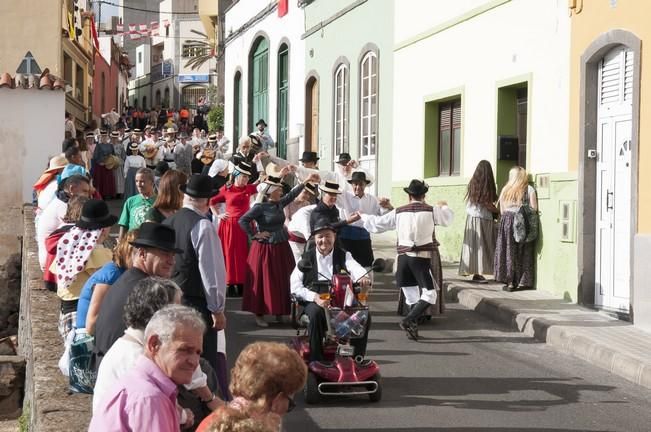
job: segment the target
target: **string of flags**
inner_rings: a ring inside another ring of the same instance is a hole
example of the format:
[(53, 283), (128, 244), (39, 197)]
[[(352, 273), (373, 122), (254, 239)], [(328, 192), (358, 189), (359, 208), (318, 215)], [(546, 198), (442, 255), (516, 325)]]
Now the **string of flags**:
[(151, 22), (149, 25), (145, 24), (130, 24), (126, 27), (122, 24), (118, 24), (116, 27), (116, 35), (128, 35), (133, 41), (142, 37), (153, 36), (160, 36), (160, 24), (164, 27), (169, 27), (170, 25), (169, 20), (163, 20), (162, 23), (155, 21)]

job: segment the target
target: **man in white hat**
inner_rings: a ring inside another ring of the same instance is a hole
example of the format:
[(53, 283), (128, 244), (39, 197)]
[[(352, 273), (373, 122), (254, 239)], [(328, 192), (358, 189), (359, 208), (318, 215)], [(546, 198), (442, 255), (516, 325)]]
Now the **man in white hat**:
[(176, 151), (176, 148), (179, 143), (176, 139), (176, 130), (173, 128), (168, 128), (165, 133), (165, 137), (164, 144), (160, 146), (160, 151), (162, 154), (162, 160), (166, 162), (170, 169), (176, 169), (176, 159), (175, 155)]
[(184, 173), (189, 177), (192, 173), (191, 169), (191, 165), (193, 156), (193, 146), (191, 140), (189, 140), (186, 132), (182, 131), (179, 135), (179, 140), (177, 144), (174, 149), (174, 157), (176, 164), (176, 169)]

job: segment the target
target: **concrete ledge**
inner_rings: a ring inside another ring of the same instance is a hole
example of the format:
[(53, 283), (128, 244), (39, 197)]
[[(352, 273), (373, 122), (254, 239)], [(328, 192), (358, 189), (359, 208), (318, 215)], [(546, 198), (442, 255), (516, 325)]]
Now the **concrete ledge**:
[(459, 303), (511, 328), (552, 346), (556, 349), (584, 360), (644, 387), (651, 388), (651, 334), (641, 330), (626, 322), (620, 321), (609, 316), (562, 300), (544, 292), (536, 291), (527, 291), (510, 293), (501, 291), (501, 285), (493, 284), (478, 285), (461, 280), (450, 270), (444, 272), (449, 299)]
[(27, 205), (23, 207), (24, 231), (22, 250), (23, 264), (19, 329), (19, 353), (26, 359), (26, 374), (24, 408), (29, 407), (30, 418), (29, 422), (31, 431), (76, 431), (87, 430), (91, 415), (91, 396), (83, 394), (70, 394), (68, 390), (68, 379), (61, 374), (58, 368), (58, 361), (63, 351), (63, 342), (58, 332), (59, 299), (56, 294), (43, 289), (42, 274), (38, 262), (32, 206)]

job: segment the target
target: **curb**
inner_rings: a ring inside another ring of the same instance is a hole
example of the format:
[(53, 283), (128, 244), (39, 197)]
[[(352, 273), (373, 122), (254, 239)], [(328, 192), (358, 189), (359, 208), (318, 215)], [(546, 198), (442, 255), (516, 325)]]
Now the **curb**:
[[(606, 343), (585, 334), (589, 326), (571, 325), (572, 326), (558, 324), (553, 321), (519, 310), (504, 303), (504, 298), (494, 298), (484, 295), (482, 291), (458, 285), (453, 282), (446, 281), (449, 300), (457, 301), (465, 307), (473, 310), (495, 321), (506, 325), (510, 328), (549, 345), (562, 352), (581, 359), (644, 387), (651, 389), (651, 361), (645, 362), (635, 357), (612, 348)], [(613, 327), (631, 334), (635, 331), (624, 322)]]

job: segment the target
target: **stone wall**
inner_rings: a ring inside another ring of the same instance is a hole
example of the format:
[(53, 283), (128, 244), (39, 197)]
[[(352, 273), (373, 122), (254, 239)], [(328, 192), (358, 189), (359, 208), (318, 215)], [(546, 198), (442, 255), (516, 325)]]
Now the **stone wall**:
[(35, 237), (33, 210), (31, 205), (23, 206), (24, 232), (22, 252), (22, 275), (19, 330), (19, 352), (26, 360), (26, 373), (24, 407), (30, 414), (29, 422), (31, 431), (54, 431), (58, 432), (87, 430), (91, 415), (91, 396), (83, 394), (70, 394), (68, 390), (68, 380), (60, 372), (57, 365), (59, 359), (63, 352), (63, 342), (57, 328), (60, 303), (56, 294), (43, 289), (42, 274), (39, 267)]

